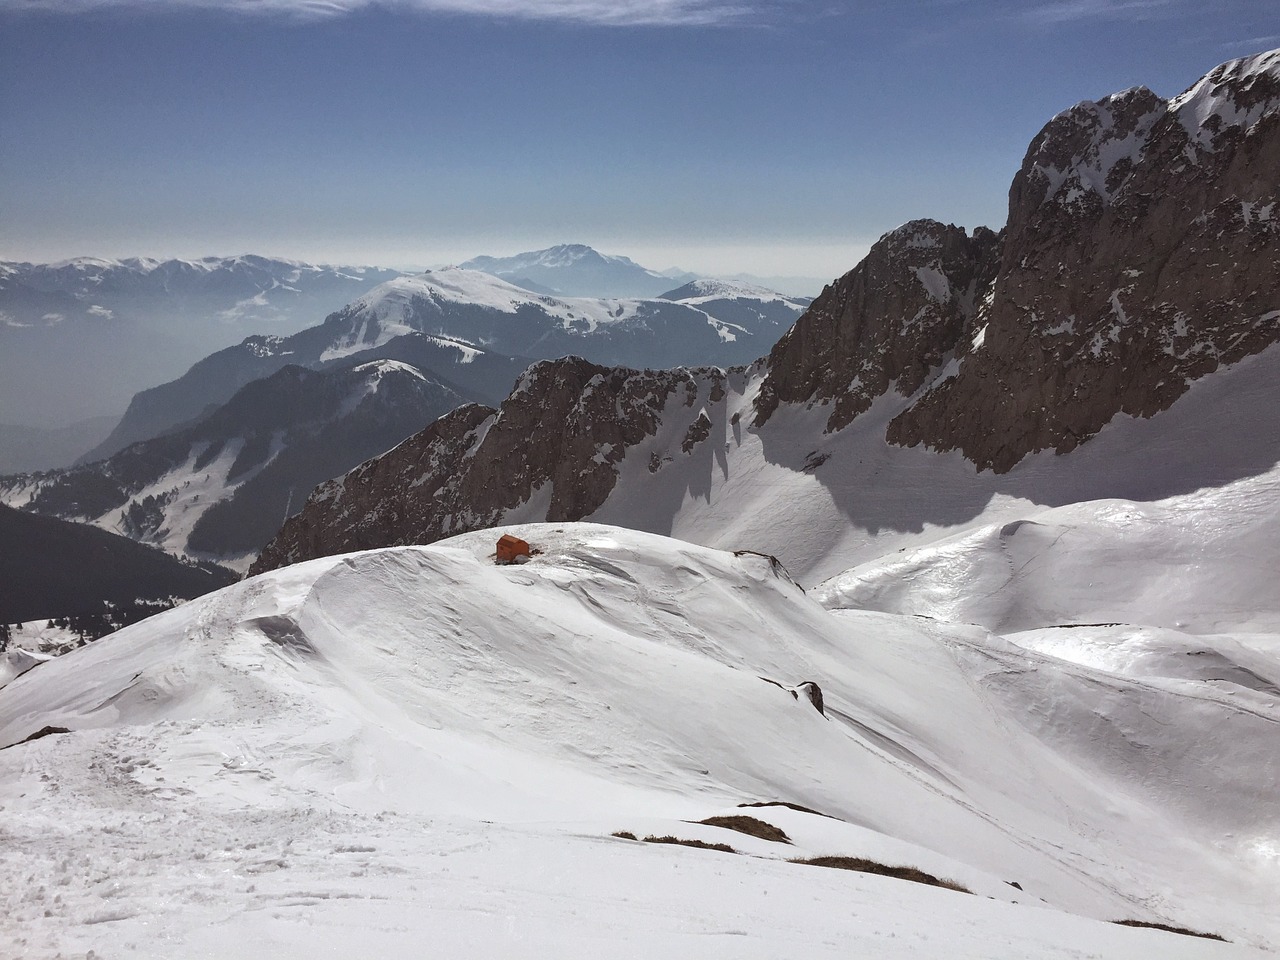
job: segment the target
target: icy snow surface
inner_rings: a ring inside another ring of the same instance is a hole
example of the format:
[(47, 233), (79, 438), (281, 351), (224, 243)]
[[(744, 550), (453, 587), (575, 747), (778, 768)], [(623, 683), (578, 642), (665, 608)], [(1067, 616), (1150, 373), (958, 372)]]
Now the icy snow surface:
[[(1280, 944), (1275, 695), (1245, 686), (1155, 683), (1137, 670), (1110, 672), (1004, 640), (981, 628), (879, 612), (824, 609), (765, 556), (723, 552), (593, 523), (508, 527), (540, 552), (521, 566), (494, 565), (496, 531), (300, 564), (240, 583), (29, 670), (0, 691), (0, 953), (22, 957), (125, 956), (770, 957), (1110, 958), (1249, 957)], [(974, 895), (785, 861), (832, 853), (915, 867), (969, 887)], [(784, 829), (793, 845), (689, 821), (744, 812)], [(1125, 917), (1169, 922), (1231, 937), (1231, 945), (1096, 922)], [(617, 839), (617, 831), (731, 844), (737, 854)], [(806, 680), (822, 685), (826, 716), (787, 690)], [(736, 804), (782, 799), (818, 813)], [(1272, 671), (1273, 653), (1256, 647), (1252, 666)], [(74, 731), (19, 742), (48, 725)]]

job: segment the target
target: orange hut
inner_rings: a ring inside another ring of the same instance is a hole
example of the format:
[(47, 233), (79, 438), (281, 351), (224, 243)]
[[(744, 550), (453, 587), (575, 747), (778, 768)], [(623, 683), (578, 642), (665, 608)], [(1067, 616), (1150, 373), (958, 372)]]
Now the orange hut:
[(530, 545), (522, 539), (505, 533), (497, 542), (496, 555), (497, 562), (501, 564), (507, 564), (515, 562), (518, 557), (530, 557)]

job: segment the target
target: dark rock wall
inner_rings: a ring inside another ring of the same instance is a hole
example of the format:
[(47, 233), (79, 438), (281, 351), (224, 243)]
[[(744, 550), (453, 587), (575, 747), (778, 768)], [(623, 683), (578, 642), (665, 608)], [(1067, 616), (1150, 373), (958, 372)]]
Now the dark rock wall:
[[(887, 438), (894, 443), (960, 450), (980, 467), (1005, 472), (1032, 451), (1052, 448), (1063, 454), (1093, 435), (1119, 413), (1146, 418), (1170, 406), (1196, 379), (1280, 340), (1280, 80), (1275, 72), (1243, 77), (1226, 64), (1182, 98), (1166, 102), (1142, 88), (1076, 107), (1055, 119), (1034, 140), (1011, 187), (1009, 223), (980, 348), (969, 353), (956, 376), (937, 385), (891, 424)], [(1228, 106), (1201, 118), (1210, 100)], [(1245, 118), (1235, 125), (1221, 120), (1223, 115)]]
[(857, 267), (827, 287), (793, 328), (780, 339), (768, 356), (768, 373), (756, 402), (756, 423), (763, 426), (780, 403), (833, 401), (827, 430), (839, 430), (891, 388), (908, 396), (922, 385), (930, 373), (950, 355), (969, 326), (982, 292), (994, 275), (1001, 242), (994, 232), (979, 227), (971, 238), (963, 228), (927, 220), (911, 221), (880, 239)]

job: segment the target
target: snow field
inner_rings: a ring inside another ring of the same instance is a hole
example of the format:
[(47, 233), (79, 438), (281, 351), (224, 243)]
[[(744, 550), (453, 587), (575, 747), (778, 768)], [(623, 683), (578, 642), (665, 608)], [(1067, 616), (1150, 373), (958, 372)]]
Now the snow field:
[[(229, 587), (32, 670), (0, 690), (0, 746), (53, 724), (76, 731), (1, 749), (0, 933), (33, 957), (93, 949), (101, 956), (233, 956), (248, 942), (265, 956), (305, 956), (345, 949), (396, 955), (428, 941), (443, 956), (655, 955), (774, 956), (800, 949), (818, 956), (1243, 956), (1279, 940), (1270, 905), (1280, 885), (1274, 842), (1274, 705), (1158, 685), (1045, 656), (971, 627), (874, 612), (824, 610), (762, 556), (736, 555), (595, 524), (527, 524), (508, 528), (543, 551), (523, 566), (493, 566), (494, 530), (433, 544), (303, 563)], [(834, 853), (911, 866), (969, 885), (974, 896), (883, 878), (780, 861)], [(687, 821), (737, 812), (785, 829), (793, 847)], [(1221, 933), (1238, 942), (1229, 945), (1095, 923), (1132, 916)], [(615, 830), (729, 843), (740, 855), (613, 839)], [(809, 680), (823, 686), (827, 716), (782, 688)], [(775, 799), (801, 804), (828, 816), (737, 804)]]

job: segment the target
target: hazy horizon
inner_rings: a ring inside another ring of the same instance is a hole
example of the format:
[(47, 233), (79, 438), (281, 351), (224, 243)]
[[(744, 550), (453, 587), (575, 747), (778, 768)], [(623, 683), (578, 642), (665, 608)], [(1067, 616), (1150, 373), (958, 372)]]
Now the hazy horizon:
[[(658, 272), (676, 269), (709, 277), (726, 277), (737, 274), (827, 282), (846, 272), (864, 256), (875, 238), (858, 243), (793, 245), (786, 248), (792, 261), (811, 268), (807, 273), (774, 270), (773, 264), (787, 260), (776, 253), (780, 248), (746, 245), (697, 247), (629, 246), (611, 242), (593, 243), (578, 238), (568, 237), (520, 243), (501, 239), (485, 249), (439, 247), (417, 251), (417, 258), (405, 258), (410, 251), (387, 247), (385, 257), (369, 257), (353, 249), (350, 256), (325, 255), (331, 251), (317, 250), (315, 255), (300, 255), (297, 251), (250, 249), (204, 249), (193, 247), (177, 249), (82, 251), (68, 255), (41, 257), (6, 255), (0, 245), (0, 261), (56, 264), (89, 258), (119, 261), (134, 259), (176, 260), (225, 259), (250, 255), (322, 265), (375, 267), (414, 272), (455, 266), (480, 256), (507, 257), (566, 244), (584, 244), (605, 255), (628, 257), (639, 265)], [(836, 272), (812, 271), (824, 264), (830, 264)]]
[(1007, 189), (1031, 138), (1052, 116), (1078, 102), (1142, 83), (1170, 97), (1224, 60), (1280, 44), (1273, 19), (1248, 0), (1032, 0), (919, 0), (832, 5), (824, 0), (404, 0), (394, 3), (340, 0), (322, 6), (289, 0), (52, 0), (38, 8), (20, 0), (0, 0), (0, 203), (5, 224), (0, 258), (48, 262), (79, 256), (195, 257), (249, 252), (315, 262), (372, 264), (409, 269), (578, 241), (660, 270), (833, 278), (849, 270), (878, 236), (907, 220), (928, 217), (971, 227), (1004, 224)]

